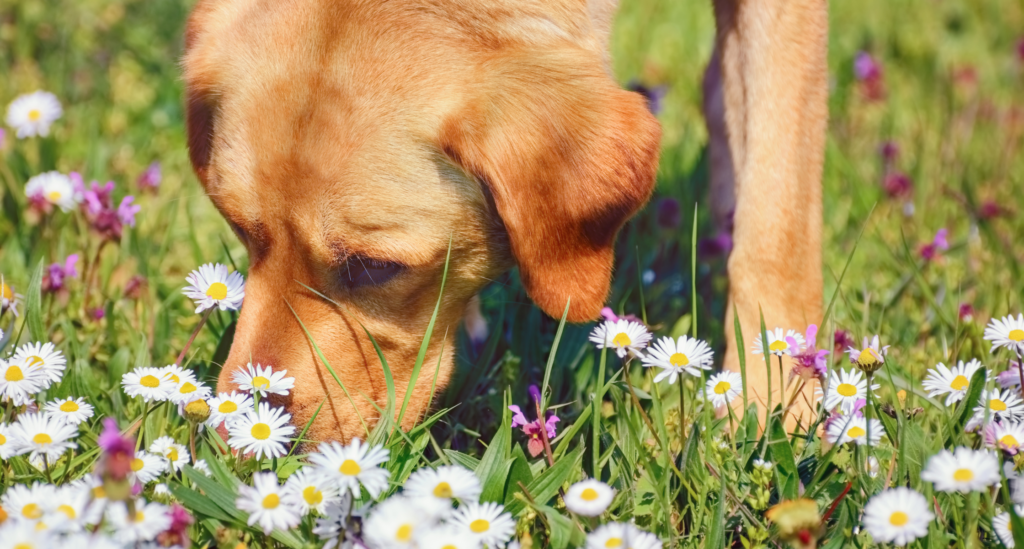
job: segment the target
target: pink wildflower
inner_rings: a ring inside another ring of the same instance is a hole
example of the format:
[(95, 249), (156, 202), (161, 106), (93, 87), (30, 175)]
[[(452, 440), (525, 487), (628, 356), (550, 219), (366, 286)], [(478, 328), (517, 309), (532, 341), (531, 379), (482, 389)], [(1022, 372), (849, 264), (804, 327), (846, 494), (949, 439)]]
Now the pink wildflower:
[[(544, 444), (541, 432), (546, 432), (549, 441), (555, 438), (556, 434), (556, 428), (555, 424), (560, 421), (556, 415), (551, 414), (543, 424), (540, 419), (532, 421), (528, 421), (525, 415), (517, 405), (512, 405), (508, 408), (513, 412), (512, 425), (513, 429), (521, 426), (523, 433), (529, 437), (527, 445), (529, 451), (532, 457), (535, 457), (544, 451)], [(530, 386), (530, 392), (535, 402), (540, 402), (540, 393), (536, 386)]]
[(70, 254), (65, 260), (63, 265), (59, 262), (51, 264), (48, 268), (42, 282), (42, 289), (44, 292), (53, 293), (65, 288), (65, 280), (69, 278), (74, 278), (78, 276), (77, 265), (79, 258), (78, 254)]
[(949, 249), (948, 236), (948, 230), (944, 228), (938, 231), (931, 242), (922, 246), (920, 250), (920, 254), (923, 259), (927, 261), (931, 261), (938, 257), (940, 253)]
[(140, 189), (156, 192), (160, 185), (162, 180), (162, 176), (161, 165), (159, 161), (153, 161), (147, 168), (137, 179), (137, 184)]
[[(807, 381), (814, 379), (823, 379), (827, 371), (826, 357), (831, 352), (827, 350), (817, 350), (816, 345), (816, 340), (818, 329), (816, 325), (812, 324), (806, 329), (805, 340), (806, 347), (799, 354), (793, 355), (794, 365), (790, 373), (790, 377), (800, 377)], [(790, 347), (799, 349), (801, 345), (793, 338), (787, 338)]]

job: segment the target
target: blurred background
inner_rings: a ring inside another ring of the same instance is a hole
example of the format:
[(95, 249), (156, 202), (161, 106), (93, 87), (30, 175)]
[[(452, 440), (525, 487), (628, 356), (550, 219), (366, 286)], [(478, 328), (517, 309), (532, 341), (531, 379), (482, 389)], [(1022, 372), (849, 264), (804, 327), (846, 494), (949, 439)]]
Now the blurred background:
[[(1020, 153), (1024, 123), (1024, 3), (1017, 0), (848, 0), (831, 2), (829, 132), (825, 170), (825, 296), (835, 300), (835, 325), (856, 336), (884, 332), (906, 366), (919, 376), (943, 343), (976, 316), (1002, 315), (1021, 308), (1024, 285), (1021, 275), (1024, 228), (1019, 215), (1024, 194), (1024, 166)], [(88, 335), (90, 366), (106, 366), (122, 347), (131, 347), (131, 363), (169, 363), (198, 319), (179, 294), (186, 273), (204, 262), (221, 261), (245, 270), (245, 251), (203, 194), (187, 161), (179, 68), (184, 24), (192, 2), (173, 0), (0, 0), (0, 104), (40, 88), (57, 94), (66, 110), (50, 136), (15, 153), (11, 130), (4, 142), (3, 217), (0, 221), (0, 269), (14, 285), (24, 287), (37, 260), (58, 261), (81, 244), (67, 238), (50, 247), (36, 246), (46, 231), (25, 214), (24, 185), (27, 177), (48, 169), (81, 173), (85, 180), (114, 181), (116, 198), (133, 193), (142, 207), (136, 228), (125, 232), (121, 246), (104, 249), (97, 264), (105, 281), (99, 314), (81, 311), (68, 320)], [(609, 305), (617, 312), (644, 315), (651, 326), (665, 333), (687, 331), (696, 314), (701, 334), (721, 351), (729, 240), (711, 225), (707, 201), (706, 133), (701, 112), (701, 79), (715, 35), (710, 2), (699, 0), (622, 0), (612, 42), (615, 73), (623, 85), (646, 91), (665, 131), (656, 197), (620, 236), (615, 289)], [(460, 337), (459, 373), (446, 399), (464, 403), (445, 424), (451, 442), (478, 434), (463, 424), (461, 414), (472, 413), (472, 429), (488, 428), (478, 415), (500, 408), (500, 389), (509, 384), (518, 396), (541, 377), (556, 323), (531, 306), (513, 273), (485, 289), (482, 298), (492, 337), (475, 345)], [(556, 361), (555, 403), (578, 399), (592, 371), (593, 353), (584, 353), (588, 326), (569, 327)], [(223, 316), (198, 341), (213, 370), (230, 335), (231, 317)], [(142, 192), (138, 180), (157, 161), (161, 180), (157, 192)], [(694, 204), (698, 206), (696, 279), (690, 276)], [(948, 248), (934, 238), (939, 229), (947, 229)], [(836, 284), (849, 259), (841, 293)], [(793, 270), (806, 267), (794, 256)], [(789, 215), (782, 203), (777, 215)]]

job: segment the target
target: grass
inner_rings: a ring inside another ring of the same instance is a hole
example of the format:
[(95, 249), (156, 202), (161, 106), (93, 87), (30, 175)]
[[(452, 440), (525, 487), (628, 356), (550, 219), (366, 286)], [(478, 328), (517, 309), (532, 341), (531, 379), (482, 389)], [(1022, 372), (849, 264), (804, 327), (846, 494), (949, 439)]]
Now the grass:
[[(593, 348), (586, 338), (592, 326), (563, 325), (531, 306), (513, 271), (480, 295), (492, 336), (476, 348), (461, 333), (450, 390), (435, 397), (437, 414), (407, 434), (388, 422), (377, 425), (369, 439), (391, 449), (392, 492), (417, 467), (453, 462), (475, 470), (484, 485), (484, 499), (500, 502), (515, 514), (523, 546), (575, 547), (598, 522), (631, 521), (659, 536), (668, 547), (779, 546), (785, 534), (764, 517), (767, 507), (802, 496), (814, 500), (820, 516), (832, 509), (821, 530), (821, 546), (872, 545), (860, 522), (863, 505), (884, 486), (908, 485), (928, 495), (937, 516), (919, 547), (997, 545), (990, 519), (1009, 508), (1007, 494), (989, 490), (965, 496), (936, 493), (918, 477), (928, 458), (943, 448), (983, 445), (979, 436), (962, 431), (968, 405), (948, 409), (920, 388), (927, 368), (978, 357), (994, 374), (1006, 368), (1006, 355), (991, 355), (981, 335), (986, 319), (1024, 310), (1020, 202), (1023, 195), (1024, 61), (1018, 52), (1024, 5), (1010, 1), (869, 1), (831, 3), (829, 131), (825, 171), (824, 295), (834, 303), (818, 344), (827, 349), (834, 326), (859, 337), (878, 333), (891, 348), (886, 368), (874, 377), (881, 387), (867, 414), (883, 421), (887, 437), (873, 451), (882, 466), (877, 478), (863, 474), (864, 450), (823, 444), (816, 436), (790, 436), (775, 422), (762, 437), (751, 416), (717, 419), (695, 404), (696, 381), (685, 386), (689, 410), (681, 422), (678, 385), (654, 384), (648, 371)], [(3, 356), (28, 339), (55, 342), (69, 360), (65, 378), (39, 399), (84, 395), (98, 411), (78, 440), (82, 449), (51, 465), (61, 483), (91, 471), (99, 417), (118, 417), (123, 428), (143, 416), (142, 404), (119, 391), (120, 376), (134, 367), (169, 364), (181, 350), (201, 319), (181, 292), (187, 272), (208, 261), (247, 268), (246, 252), (203, 194), (189, 167), (185, 146), (178, 61), (188, 1), (0, 0), (0, 103), (37, 88), (55, 92), (66, 110), (47, 139), (16, 140), (10, 130), (0, 155), (0, 274), (26, 298), (21, 317), (0, 316)], [(695, 240), (715, 235), (706, 203), (706, 137), (700, 110), (700, 78), (712, 45), (713, 23), (708, 2), (624, 0), (611, 42), (619, 80), (668, 85), (662, 119), (664, 137), (657, 196), (620, 234), (611, 308), (643, 316), (657, 335), (695, 333), (723, 352), (726, 275), (722, 256), (691, 256)], [(242, 540), (256, 547), (311, 544), (310, 524), (271, 539), (245, 525), (245, 514), (233, 507), (235, 488), (262, 466), (284, 478), (300, 466), (302, 455), (259, 463), (220, 455), (221, 444), (209, 430), (198, 439), (198, 452), (217, 465), (210, 479), (190, 471), (162, 480), (198, 520), (189, 532), (198, 544)], [(23, 186), (30, 176), (52, 169), (116, 183), (115, 197), (133, 194), (142, 207), (136, 227), (104, 246), (79, 214), (56, 214), (42, 221), (28, 214)], [(535, 417), (527, 390), (532, 383), (544, 388), (544, 402), (562, 418), (548, 459), (526, 457), (524, 435), (510, 427), (509, 403), (519, 404)], [(186, 359), (202, 380), (215, 380), (233, 333), (234, 313), (214, 312), (192, 346)], [(601, 521), (571, 515), (561, 506), (559, 490), (584, 477), (597, 476), (619, 492)], [(37, 267), (80, 253), (84, 275), (69, 282), (68, 292), (37, 295)], [(163, 433), (187, 442), (189, 426), (167, 405), (148, 414), (142, 433), (145, 447)], [(853, 72), (854, 58), (865, 50), (882, 64), (884, 97), (870, 101)], [(2, 488), (43, 478), (22, 456), (5, 461)], [(926, 262), (918, 251), (941, 227), (949, 229), (951, 248)], [(143, 193), (135, 180), (153, 160), (163, 165), (159, 193)], [(658, 225), (657, 206), (668, 197), (681, 203), (682, 221), (676, 228)], [(882, 185), (887, 174), (904, 173), (914, 182), (908, 194), (891, 198)], [(878, 151), (884, 142), (898, 143), (900, 154), (887, 165)], [(756, 457), (776, 463), (767, 476), (751, 468)], [(130, 296), (125, 287), (137, 275), (146, 283)], [(397, 411), (406, 407), (393, 399), (379, 405)], [(960, 316), (961, 303), (973, 306), (973, 318)], [(458, 326), (435, 326), (434, 338)], [(433, 374), (421, 356), (419, 376)]]

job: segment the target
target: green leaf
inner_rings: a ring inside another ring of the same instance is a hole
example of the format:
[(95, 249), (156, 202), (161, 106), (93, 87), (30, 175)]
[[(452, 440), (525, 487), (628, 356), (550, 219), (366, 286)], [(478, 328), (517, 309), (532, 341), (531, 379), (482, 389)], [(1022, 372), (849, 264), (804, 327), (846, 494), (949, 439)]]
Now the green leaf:
[(489, 495), (492, 499), (486, 499), (481, 495), (481, 501), (492, 501), (500, 503), (503, 498), (505, 485), (509, 469), (511, 465), (511, 424), (510, 415), (506, 406), (504, 411), (502, 424), (481, 459), (475, 471), (482, 483), (484, 493)]
[(240, 522), (226, 513), (210, 500), (197, 492), (176, 482), (172, 482), (168, 486), (175, 498), (191, 511), (195, 513), (200, 513), (223, 523), (233, 523), (237, 527), (244, 526), (245, 522)]
[(444, 451), (445, 456), (454, 463), (462, 466), (474, 471), (479, 467), (480, 460), (472, 456), (454, 450), (446, 449)]
[(551, 529), (550, 546), (553, 549), (566, 549), (569, 547), (581, 547), (585, 545), (586, 541), (584, 535), (573, 523), (568, 517), (547, 505), (537, 504), (533, 506), (544, 515)]
[(512, 456), (513, 462), (508, 477), (507, 487), (505, 495), (505, 505), (508, 506), (514, 499), (514, 494), (519, 491), (519, 483), (527, 487), (534, 477), (530, 467), (529, 461), (524, 452), (521, 445), (514, 445), (512, 452)]
[(726, 526), (724, 518), (725, 514), (726, 492), (726, 483), (720, 480), (719, 487), (718, 500), (714, 517), (709, 524), (709, 530), (707, 536), (707, 540), (703, 547), (706, 549), (721, 549), (725, 547), (725, 538), (724, 531)]
[(987, 367), (980, 367), (971, 378), (967, 394), (958, 407), (955, 415), (955, 419), (949, 430), (945, 444), (947, 446), (951, 444), (952, 440), (956, 433), (962, 432), (967, 422), (972, 415), (974, 409), (977, 405), (985, 385), (987, 374)]
[[(578, 470), (582, 462), (583, 448), (581, 444), (563, 458), (555, 462), (554, 466), (548, 468), (538, 476), (527, 486), (527, 490), (538, 504), (545, 504), (558, 493), (558, 488), (564, 484), (571, 475)], [(507, 510), (515, 516), (526, 507), (520, 499), (515, 499), (508, 505)]]
[[(779, 421), (770, 422), (771, 427), (769, 443), (772, 459), (776, 464), (775, 472), (779, 479), (780, 493), (784, 499), (796, 499), (799, 494), (799, 476), (792, 448), (783, 424)], [(781, 416), (781, 404), (775, 408), (774, 414)]]
[(43, 342), (48, 341), (46, 330), (43, 321), (43, 312), (41, 288), (44, 269), (44, 265), (43, 260), (40, 260), (35, 269), (30, 280), (26, 294), (26, 322), (31, 338), (37, 342)]

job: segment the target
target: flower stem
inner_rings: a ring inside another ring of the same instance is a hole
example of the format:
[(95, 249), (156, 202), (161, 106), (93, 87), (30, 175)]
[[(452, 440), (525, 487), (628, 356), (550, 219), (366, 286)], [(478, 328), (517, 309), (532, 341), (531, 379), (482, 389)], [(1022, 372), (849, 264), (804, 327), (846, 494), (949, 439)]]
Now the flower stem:
[(604, 384), (607, 349), (602, 349), (598, 372), (598, 379), (593, 402), (592, 431), (593, 444), (592, 469), (593, 478), (600, 480), (600, 444), (601, 422), (601, 404), (603, 401), (603, 388)]
[(49, 484), (53, 485), (53, 482), (49, 465), (48, 460), (47, 454), (43, 452), (42, 457), (44, 465), (44, 470), (46, 478)]
[(193, 466), (197, 460), (195, 445), (195, 441), (197, 428), (197, 424), (194, 422), (190, 422), (189, 435), (189, 445), (191, 456)]
[(535, 403), (538, 421), (540, 424), (540, 434), (549, 466), (554, 466), (553, 454), (547, 432), (545, 412), (542, 408), (542, 404), (540, 400), (536, 400)]
[(144, 403), (144, 408), (143, 415), (140, 422), (139, 427), (139, 431), (138, 436), (136, 440), (136, 445), (135, 450), (137, 453), (140, 449), (142, 444), (145, 428), (145, 424), (150, 410), (148, 404)]
[(1018, 373), (1020, 377), (1020, 390), (1023, 396), (1024, 394), (1024, 359), (1019, 351), (1017, 352), (1018, 362)]
[(680, 449), (685, 448), (685, 419), (686, 415), (685, 404), (685, 392), (684, 388), (685, 382), (685, 373), (681, 373), (679, 377), (679, 397), (680, 401), (679, 406), (679, 431)]
[(201, 318), (200, 322), (195, 329), (184, 347), (181, 351), (174, 363), (179, 366), (182, 366), (182, 362), (188, 350), (200, 331), (207, 321), (214, 308), (212, 307), (207, 309)]

